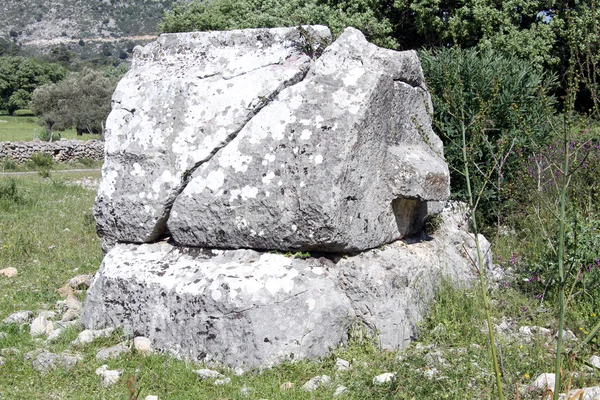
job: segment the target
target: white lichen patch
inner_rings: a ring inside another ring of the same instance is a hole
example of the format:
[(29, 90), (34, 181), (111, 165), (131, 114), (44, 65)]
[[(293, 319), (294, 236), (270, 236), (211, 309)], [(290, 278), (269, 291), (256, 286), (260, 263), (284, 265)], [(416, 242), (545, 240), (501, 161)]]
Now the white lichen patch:
[(194, 126), (187, 126), (179, 132), (175, 138), (172, 143), (171, 149), (174, 154), (184, 154), (190, 149), (190, 145), (193, 145), (197, 139), (197, 135)]
[(99, 188), (99, 193), (106, 196), (112, 196), (116, 189), (116, 183), (118, 179), (119, 175), (118, 169), (121, 167), (117, 166), (113, 166), (114, 169), (112, 169), (105, 173), (100, 183)]
[(236, 216), (235, 219), (235, 224), (237, 228), (241, 230), (247, 227), (248, 226), (248, 222), (244, 217), (240, 216)]
[(312, 132), (310, 130), (306, 129), (304, 130), (303, 130), (300, 136), (300, 140), (309, 140), (312, 134)]
[(365, 71), (363, 68), (354, 68), (347, 71), (347, 75), (343, 78), (344, 85), (349, 86), (356, 86), (360, 78), (364, 75)]
[(267, 153), (264, 157), (262, 163), (262, 165), (266, 165), (269, 163), (270, 163), (274, 162), (276, 158), (275, 154)]
[(247, 171), (249, 165), (252, 160), (252, 156), (244, 155), (238, 150), (238, 137), (234, 140), (227, 146), (223, 150), (218, 160), (219, 165), (223, 168), (231, 168), (237, 173), (241, 172), (243, 173)]
[(139, 163), (134, 163), (133, 166), (133, 170), (131, 171), (130, 172), (131, 175), (137, 177), (144, 177), (146, 174)]
[(272, 179), (276, 176), (274, 172), (273, 171), (269, 171), (262, 179), (262, 182), (266, 185), (270, 184)]
[(250, 198), (256, 198), (256, 197), (258, 193), (258, 188), (249, 186), (248, 184), (241, 189), (234, 189), (230, 191), (231, 195), (229, 201), (231, 202), (235, 200), (240, 199), (243, 201), (245, 201)]
[[(263, 254), (259, 256), (256, 252), (256, 258), (251, 260), (244, 258), (238, 261), (227, 261), (219, 259), (219, 254), (216, 259), (204, 260), (199, 259), (193, 260), (186, 256), (180, 257), (176, 260), (169, 260), (171, 266), (163, 277), (168, 283), (171, 274), (182, 277), (181, 273), (185, 267), (192, 271), (202, 271), (192, 275), (184, 274), (187, 278), (180, 283), (175, 290), (179, 293), (208, 293), (214, 301), (236, 300), (253, 301), (265, 301), (264, 293), (267, 292), (272, 296), (276, 297), (280, 294), (287, 295), (291, 294), (295, 286), (294, 280), (299, 274), (298, 270), (291, 267), (292, 259), (279, 254)], [(154, 262), (158, 264), (165, 261), (159, 258)], [(240, 254), (247, 253), (247, 251), (240, 251)]]
[(179, 179), (168, 170), (166, 170), (153, 182), (152, 187), (153, 191), (158, 195), (162, 190), (163, 185), (165, 185), (169, 188), (173, 187), (179, 183)]
[(360, 104), (361, 102), (352, 95), (346, 90), (342, 88), (338, 90), (332, 94), (334, 104), (341, 109), (345, 109), (351, 114), (357, 114), (360, 109)]

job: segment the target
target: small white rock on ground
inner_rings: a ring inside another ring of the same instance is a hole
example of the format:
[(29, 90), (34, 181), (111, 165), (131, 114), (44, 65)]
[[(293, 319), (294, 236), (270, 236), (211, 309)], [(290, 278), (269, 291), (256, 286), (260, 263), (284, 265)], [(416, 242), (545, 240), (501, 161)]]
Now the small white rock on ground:
[(158, 396), (153, 395), (149, 395), (145, 397), (145, 400), (159, 400)]
[(553, 389), (555, 385), (555, 374), (551, 373), (543, 373), (536, 378), (532, 385), (534, 387), (538, 389), (545, 390), (543, 389), (548, 388)]
[(129, 347), (126, 346), (125, 343), (119, 343), (117, 345), (99, 350), (96, 356), (96, 360), (100, 361), (104, 361), (110, 359), (118, 358), (121, 354), (129, 352)]
[(96, 369), (95, 373), (100, 376), (100, 380), (101, 386), (106, 387), (112, 386), (117, 383), (123, 372), (122, 370), (109, 370), (106, 364)]
[(77, 346), (88, 344), (99, 338), (105, 338), (110, 336), (114, 332), (114, 328), (105, 328), (107, 329), (93, 330), (86, 330), (82, 331), (74, 341), (72, 341), (72, 345)]
[(373, 384), (375, 385), (379, 385), (390, 382), (396, 377), (396, 373), (391, 373), (387, 372), (389, 373), (384, 373), (377, 376), (373, 378)]
[(337, 358), (336, 363), (335, 365), (338, 371), (345, 371), (349, 370), (350, 366), (350, 363), (347, 361), (343, 359), (339, 358)]
[(81, 323), (80, 320), (74, 320), (70, 321), (63, 322), (63, 321), (53, 323), (54, 329), (49, 333), (46, 342), (52, 342), (58, 339), (65, 332), (66, 328), (71, 327), (81, 327)]
[(45, 316), (41, 315), (32, 321), (30, 328), (30, 335), (35, 337), (36, 336), (48, 335), (54, 330), (54, 326), (52, 321), (48, 321)]
[(249, 396), (251, 394), (252, 390), (250, 387), (244, 386), (240, 389), (240, 394), (243, 396)]
[(593, 355), (589, 360), (589, 364), (590, 364), (594, 367), (598, 369), (600, 369), (600, 357), (595, 355)]
[(134, 347), (136, 351), (143, 354), (147, 354), (152, 353), (153, 349), (151, 340), (145, 337), (141, 336), (134, 338), (133, 343)]
[(322, 375), (320, 376), (316, 376), (312, 378), (303, 385), (301, 389), (304, 391), (312, 391), (316, 390), (321, 387), (329, 385), (331, 382), (331, 377), (327, 375)]
[(0, 271), (0, 275), (1, 275), (8, 278), (12, 278), (16, 276), (17, 276), (18, 272), (16, 268), (12, 267), (7, 267), (9, 268), (1, 269)]
[(344, 385), (339, 385), (336, 389), (333, 394), (334, 399), (335, 398), (347, 392), (347, 387), (343, 386)]
[(217, 371), (208, 369), (200, 369), (198, 370), (197, 370), (192, 371), (200, 377), (200, 378), (204, 380), (211, 379), (223, 378), (224, 376)]
[(69, 369), (76, 365), (78, 362), (82, 361), (82, 357), (79, 355), (74, 355), (64, 352), (60, 354), (51, 353), (46, 351), (42, 351), (35, 357), (32, 363), (34, 369), (39, 371), (44, 372), (55, 369), (61, 367), (67, 369)]
[(28, 310), (22, 310), (24, 311), (19, 311), (12, 314), (11, 314), (2, 321), (6, 324), (24, 324), (28, 323), (33, 320), (33, 316), (34, 316), (33, 312)]
[(225, 377), (225, 378), (215, 380), (214, 383), (215, 386), (223, 386), (228, 384), (232, 381), (231, 380), (229, 377)]

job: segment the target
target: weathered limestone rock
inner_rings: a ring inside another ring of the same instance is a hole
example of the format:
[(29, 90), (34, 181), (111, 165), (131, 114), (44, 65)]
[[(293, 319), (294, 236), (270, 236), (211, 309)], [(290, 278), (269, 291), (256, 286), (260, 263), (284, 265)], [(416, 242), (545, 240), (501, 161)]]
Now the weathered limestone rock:
[(291, 354), (300, 357), (317, 357), (344, 340), (355, 315), (350, 302), (337, 285), (336, 270), (327, 270), (319, 260), (309, 261), (290, 258), (280, 254), (261, 253), (250, 250), (206, 250), (174, 247), (166, 242), (140, 245), (118, 244), (105, 257), (101, 269), (88, 293), (82, 319), (87, 327), (123, 326), (152, 340), (154, 346), (203, 361), (216, 361), (235, 366), (260, 366), (281, 362)]
[[(107, 122), (106, 157), (94, 212), (107, 254), (88, 292), (81, 321), (90, 330), (122, 328), (134, 336), (145, 336), (155, 348), (205, 362), (216, 362), (243, 369), (273, 365), (288, 358), (319, 357), (346, 340), (351, 326), (358, 321), (378, 334), (382, 348), (404, 347), (417, 333), (417, 326), (442, 274), (459, 282), (469, 279), (474, 249), (464, 210), (455, 206), (442, 210), (449, 193), (449, 175), (440, 140), (431, 130), (431, 104), (416, 53), (385, 50), (368, 43), (360, 32), (349, 27), (334, 43), (325, 48), (331, 36), (327, 28), (320, 26), (162, 35), (158, 41), (136, 50), (132, 68), (119, 84), (113, 98), (113, 110)], [(433, 238), (396, 240), (420, 232), (425, 216), (441, 212), (441, 227)], [(309, 258), (288, 257), (283, 252), (312, 251)]]
[(429, 101), (416, 53), (385, 50), (368, 43), (358, 30), (349, 29), (322, 54), (302, 81), (285, 89), (248, 122), (234, 139), (194, 173), (190, 182), (174, 203), (168, 227), (176, 242), (184, 245), (214, 247), (322, 251), (355, 251), (376, 247), (418, 231), (427, 212), (427, 201), (446, 200), (449, 193), (448, 169), (441, 155), (441, 141), (432, 133), (426, 107)]
[[(106, 256), (87, 295), (82, 321), (87, 328), (120, 327), (151, 339), (157, 348), (202, 361), (213, 361), (243, 368), (272, 365), (290, 357), (315, 357), (327, 354), (329, 348), (343, 342), (352, 323), (357, 320), (379, 333), (381, 347), (392, 349), (404, 347), (418, 333), (416, 324), (424, 316), (426, 303), (432, 298), (435, 283), (443, 273), (459, 282), (471, 278), (471, 266), (465, 250), (475, 257), (472, 239), (465, 230), (464, 215), (460, 207), (448, 207), (441, 215), (442, 223), (438, 234), (429, 240), (412, 243), (400, 241), (353, 256), (299, 259), (277, 254), (247, 250), (210, 250), (176, 247), (166, 242), (151, 244), (117, 244)], [(489, 247), (482, 237), (484, 253)]]
[[(285, 88), (302, 80), (312, 64), (312, 56), (303, 52), (306, 40), (296, 27), (218, 32), (163, 34), (157, 41), (135, 51), (132, 68), (119, 83), (112, 99), (113, 107), (106, 126), (105, 162), (103, 168), (103, 177), (96, 200), (95, 215), (101, 235), (108, 241), (146, 242), (154, 240), (164, 231), (172, 203), (186, 184), (192, 172), (230, 142), (256, 114)], [(331, 36), (326, 26), (309, 28), (316, 43), (329, 41)]]
[[(386, 50), (369, 43), (359, 31), (349, 28), (317, 58), (307, 46), (319, 46), (330, 37), (325, 26), (304, 29), (286, 28), (165, 35), (137, 52), (132, 68), (119, 84), (113, 98), (113, 110), (107, 122), (106, 159), (95, 208), (99, 229), (109, 248), (111, 242), (152, 242), (167, 230), (176, 243), (187, 246), (340, 252), (369, 249), (419, 231), (424, 217), (449, 196), (449, 172), (442, 155), (442, 142), (431, 130), (430, 101), (416, 53)], [(310, 30), (315, 38), (307, 42), (305, 37)]]

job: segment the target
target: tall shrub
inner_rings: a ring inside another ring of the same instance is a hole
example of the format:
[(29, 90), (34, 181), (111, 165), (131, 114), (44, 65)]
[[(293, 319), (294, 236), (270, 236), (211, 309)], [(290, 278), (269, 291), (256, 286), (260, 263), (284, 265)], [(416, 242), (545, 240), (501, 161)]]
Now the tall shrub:
[[(467, 157), (473, 173), (471, 179), (474, 190), (482, 190), (479, 208), (483, 224), (499, 223), (508, 197), (504, 189), (506, 181), (513, 178), (517, 168), (512, 155), (517, 147), (526, 153), (534, 148), (534, 143), (543, 143), (548, 136), (550, 127), (548, 123), (554, 110), (555, 100), (549, 93), (555, 88), (557, 81), (556, 77), (536, 68), (527, 61), (505, 56), (492, 50), (479, 51), (474, 49), (441, 48), (430, 51), (421, 51), (420, 56), (433, 102), (435, 127), (444, 141), (446, 158), (451, 168), (451, 184), (454, 197), (463, 200), (467, 199), (467, 186), (462, 165), (463, 161), (460, 119), (453, 115), (453, 110), (461, 108), (465, 120), (475, 122), (466, 127), (467, 143)], [(487, 180), (490, 184), (481, 189)]]

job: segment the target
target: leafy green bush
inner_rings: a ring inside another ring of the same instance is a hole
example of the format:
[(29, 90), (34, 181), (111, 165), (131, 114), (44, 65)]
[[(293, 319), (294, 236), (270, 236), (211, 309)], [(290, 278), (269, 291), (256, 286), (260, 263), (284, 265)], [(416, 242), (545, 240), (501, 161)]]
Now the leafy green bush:
[(58, 132), (49, 131), (45, 129), (42, 129), (38, 135), (39, 139), (43, 141), (50, 142), (55, 140), (59, 140), (61, 138), (61, 134)]
[(22, 202), (23, 198), (18, 188), (15, 180), (11, 178), (7, 180), (0, 180), (0, 205), (5, 206), (9, 204), (17, 204)]
[(3, 171), (14, 171), (17, 169), (17, 165), (15, 161), (13, 159), (9, 158), (6, 158), (2, 159), (2, 167)]
[(54, 164), (54, 160), (51, 154), (45, 153), (33, 153), (27, 162), (28, 166), (35, 169), (51, 169)]
[(28, 109), (17, 109), (19, 110), (15, 110), (12, 115), (15, 116), (34, 116), (34, 114), (32, 110)]
[(503, 190), (504, 184), (512, 179), (517, 169), (513, 152), (518, 148), (527, 155), (539, 143), (543, 143), (549, 135), (550, 128), (548, 122), (554, 111), (555, 99), (548, 94), (556, 87), (556, 77), (533, 67), (529, 62), (505, 56), (492, 50), (478, 51), (474, 49), (442, 48), (432, 51), (421, 51), (420, 56), (428, 85), (432, 95), (435, 128), (444, 142), (446, 159), (450, 166), (453, 197), (466, 200), (467, 190), (462, 165), (461, 128), (466, 129), (469, 168), (473, 171), (474, 193), (482, 192), (478, 210), (484, 224), (497, 223), (508, 199)]

